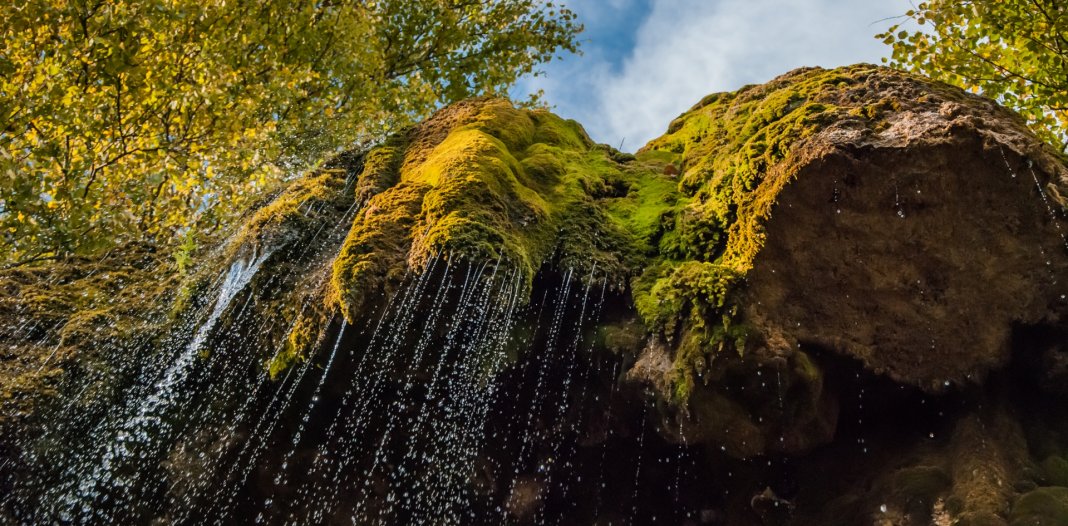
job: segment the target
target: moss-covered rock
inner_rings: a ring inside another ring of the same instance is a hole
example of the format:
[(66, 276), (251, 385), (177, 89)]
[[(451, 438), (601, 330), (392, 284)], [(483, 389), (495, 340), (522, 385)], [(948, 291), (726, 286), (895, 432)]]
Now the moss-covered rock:
[(165, 321), (152, 317), (178, 280), (166, 256), (140, 246), (128, 246), (124, 251), (111, 253), (94, 260), (75, 258), (0, 270), (0, 318), (6, 320), (0, 328), (0, 436), (14, 438), (26, 431), (14, 431), (42, 403), (59, 393), (65, 371), (72, 368), (85, 371), (101, 365), (108, 350), (147, 342)]
[[(1043, 319), (1060, 293), (1056, 280), (1068, 267), (1057, 233), (1060, 219), (1035, 205), (1034, 182), (1056, 203), (1064, 166), (1028, 132), (1020, 120), (991, 102), (916, 76), (865, 64), (832, 70), (800, 69), (762, 85), (707, 97), (631, 158), (591, 141), (578, 125), (541, 110), (521, 110), (498, 98), (473, 100), (446, 108), (421, 125), (393, 137), (369, 153), (356, 190), (361, 207), (333, 266), (332, 289), (344, 315), (352, 322), (382, 300), (404, 276), (422, 271), (432, 258), (500, 264), (519, 270), (528, 285), (542, 268), (584, 277), (596, 274), (628, 287), (636, 310), (655, 344), (627, 344), (635, 358), (651, 349), (661, 350), (630, 377), (655, 385), (662, 398), (686, 412), (704, 414), (697, 400), (731, 400), (764, 435), (759, 442), (773, 449), (801, 450), (833, 437), (837, 408), (833, 394), (824, 389), (821, 367), (798, 347), (802, 344), (861, 360), (868, 369), (935, 392), (966, 381), (981, 381), (986, 371), (1005, 362), (1011, 324)], [(740, 394), (758, 371), (776, 375), (778, 388), (796, 395), (775, 407), (756, 389)], [(949, 233), (943, 225), (966, 212), (984, 217)], [(976, 292), (971, 284), (1004, 275), (1023, 276)], [(968, 249), (983, 240), (995, 261)], [(902, 263), (902, 246), (924, 256)], [(955, 334), (966, 335), (952, 347), (938, 344)], [(1034, 178), (1004, 176), (1034, 169)], [(985, 186), (966, 184), (982, 176)], [(991, 200), (1014, 196), (996, 207)], [(887, 311), (871, 311), (872, 300)]]
[[(799, 69), (765, 84), (707, 97), (673, 122), (665, 135), (650, 142), (636, 158), (669, 160), (679, 163), (681, 199), (659, 244), (659, 257), (633, 283), (635, 302), (649, 326), (677, 344), (678, 394), (684, 394), (702, 362), (696, 355), (713, 357), (742, 344), (761, 346), (761, 334), (784, 334), (787, 340), (814, 344), (863, 361), (871, 369), (934, 391), (954, 383), (980, 381), (987, 370), (1005, 363), (1012, 323), (1033, 323), (1047, 317), (1063, 292), (1068, 260), (1058, 234), (1063, 219), (1041, 203), (1058, 204), (1066, 171), (1057, 156), (1030, 133), (1019, 118), (989, 101), (916, 76), (865, 64), (831, 70)], [(724, 328), (746, 326), (745, 341)], [(999, 283), (976, 291), (975, 282)], [(963, 213), (976, 217), (960, 224)]]
[(495, 262), (519, 270), (528, 285), (541, 267), (550, 262), (579, 276), (606, 276), (614, 282), (623, 282), (645, 258), (654, 254), (655, 237), (661, 232), (662, 218), (678, 199), (674, 181), (645, 166), (620, 164), (618, 154), (609, 148), (593, 144), (580, 126), (543, 110), (518, 110), (502, 99), (481, 99), (450, 106), (415, 128), (393, 138), (368, 154), (368, 163), (358, 185), (367, 201), (355, 220), (334, 266), (333, 283), (340, 306), (350, 320), (359, 317), (367, 297), (388, 289), (409, 271), (419, 271), (434, 257), (460, 261)]
[[(547, 356), (584, 363), (550, 364), (592, 409), (564, 405), (538, 428), (562, 430), (592, 414), (596, 430), (574, 448), (640, 437), (668, 451), (660, 460), (701, 452), (724, 492), (700, 497), (701, 506), (725, 506), (730, 525), (788, 520), (767, 512), (769, 503), (804, 524), (1060, 524), (1067, 474), (1060, 425), (1038, 438), (1027, 436), (1009, 405), (1063, 396), (1067, 261), (1063, 162), (1033, 137), (1020, 120), (994, 103), (907, 73), (863, 65), (832, 70), (801, 69), (762, 85), (706, 97), (634, 156), (592, 142), (579, 125), (542, 110), (521, 109), (500, 98), (457, 103), (365, 152), (347, 152), (266, 195), (214, 251), (190, 237), (175, 257), (131, 250), (117, 258), (0, 271), (0, 314), (16, 321), (0, 332), (0, 429), (33, 410), (33, 400), (61, 390), (63, 375), (93, 367), (92, 352), (121, 341), (146, 352), (158, 352), (153, 337), (175, 330), (171, 352), (207, 317), (227, 269), (255, 259), (260, 267), (234, 308), (222, 309), (198, 353), (206, 384), (231, 363), (211, 358), (233, 352), (251, 374), (277, 379), (331, 344), (375, 341), (373, 319), (400, 289), (441, 261), (476, 268), (508, 268), (522, 284), (517, 303), (541, 296), (544, 304), (522, 311), (500, 354), (477, 366), (486, 382), (525, 375), (531, 342), (547, 341), (548, 354), (562, 331), (593, 337)], [(594, 315), (589, 287), (578, 314), (569, 310), (571, 284), (560, 287), (553, 307), (552, 288), (567, 280), (606, 285)], [(454, 290), (444, 285), (432, 304), (414, 292), (402, 315), (417, 318), (447, 302)], [(388, 355), (382, 380), (409, 387), (425, 380), (417, 362), (404, 377), (388, 378), (406, 357)], [(171, 455), (169, 469), (195, 474), (194, 450), (215, 447), (207, 430), (187, 454)], [(1039, 395), (1017, 391), (1016, 370), (1044, 368)], [(411, 344), (422, 361), (449, 332)], [(394, 335), (399, 349), (415, 337), (404, 329)], [(1032, 327), (1046, 327), (1043, 339), (1020, 336)], [(651, 474), (667, 473), (658, 460), (641, 469)], [(340, 313), (358, 330), (340, 333)], [(724, 518), (703, 507), (708, 522)], [(645, 421), (656, 422), (656, 433), (645, 433)], [(1014, 351), (1019, 362), (1004, 370)], [(804, 487), (782, 483), (795, 477)]]
[(1044, 472), (1045, 479), (1051, 486), (1063, 486), (1068, 487), (1068, 460), (1060, 456), (1052, 455), (1042, 461), (1041, 466)]
[(1011, 526), (1050, 526), (1068, 524), (1068, 487), (1047, 487), (1036, 489), (1017, 498), (1013, 504), (1010, 520)]

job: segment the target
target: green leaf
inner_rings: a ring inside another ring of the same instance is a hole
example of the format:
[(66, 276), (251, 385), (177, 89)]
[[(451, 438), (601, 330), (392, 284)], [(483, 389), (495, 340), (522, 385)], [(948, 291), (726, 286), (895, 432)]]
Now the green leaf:
[(1068, 111), (1062, 110), (1068, 89), (1068, 47), (1063, 46), (1062, 36), (1068, 33), (1068, 17), (1047, 15), (1060, 12), (1061, 6), (1049, 0), (1016, 0), (957, 2), (945, 0), (922, 2), (905, 14), (921, 25), (931, 22), (929, 31), (900, 31), (897, 25), (876, 36), (890, 47), (891, 62), (964, 88), (972, 88), (1016, 110), (1025, 117), (1038, 134), (1063, 151), (1068, 137)]

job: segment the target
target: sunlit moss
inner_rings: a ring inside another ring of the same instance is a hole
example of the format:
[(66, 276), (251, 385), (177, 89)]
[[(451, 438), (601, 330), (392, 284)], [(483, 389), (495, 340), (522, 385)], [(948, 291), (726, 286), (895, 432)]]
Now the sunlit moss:
[[(367, 295), (382, 290), (409, 270), (422, 268), (435, 256), (456, 260), (498, 262), (520, 272), (529, 290), (534, 276), (548, 261), (582, 279), (595, 275), (621, 283), (641, 265), (640, 261), (655, 252), (654, 240), (661, 227), (662, 218), (675, 204), (675, 183), (648, 169), (621, 164), (612, 149), (594, 144), (577, 124), (542, 110), (521, 110), (502, 99), (482, 99), (450, 107), (423, 124), (386, 143), (387, 153), (372, 151), (367, 159), (401, 159), (394, 183), (369, 199), (364, 212), (357, 216), (334, 267), (333, 285), (344, 314), (351, 320), (359, 316)], [(402, 154), (395, 149), (400, 143), (407, 146)]]
[(308, 225), (317, 223), (324, 204), (334, 204), (338, 207), (345, 207), (354, 198), (343, 191), (347, 178), (347, 170), (336, 168), (319, 170), (295, 180), (275, 195), (263, 206), (256, 208), (249, 218), (242, 226), (237, 237), (229, 242), (231, 250), (239, 250), (250, 247), (261, 246), (276, 246), (293, 241), (291, 238), (305, 231)]
[(248, 319), (257, 319), (261, 327), (246, 334), (250, 348), (261, 349), (261, 357), (269, 373), (275, 376), (292, 364), (304, 358), (322, 336), (335, 303), (329, 294), (328, 277), (329, 264), (343, 233), (342, 219), (355, 208), (359, 190), (355, 185), (357, 173), (374, 163), (361, 152), (351, 152), (328, 158), (317, 168), (295, 179), (282, 189), (266, 196), (220, 250), (199, 265), (199, 271), (186, 277), (178, 291), (171, 318), (177, 319), (214, 297), (210, 285), (235, 261), (269, 253), (269, 257), (247, 287), (254, 300), (241, 309), (232, 309), (220, 314), (220, 324), (238, 327)]
[(333, 265), (332, 280), (334, 297), (350, 321), (358, 317), (368, 294), (384, 287), (386, 279), (391, 276), (399, 277), (404, 274), (406, 266), (405, 258), (410, 245), (411, 230), (415, 223), (422, 199), (428, 188), (424, 185), (403, 183), (377, 194), (365, 206), (365, 210), (358, 214)]

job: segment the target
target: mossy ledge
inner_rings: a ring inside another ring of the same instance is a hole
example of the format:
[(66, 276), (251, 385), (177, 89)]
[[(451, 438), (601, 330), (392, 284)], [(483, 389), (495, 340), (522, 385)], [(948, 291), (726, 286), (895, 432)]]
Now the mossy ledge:
[(368, 162), (357, 186), (363, 207), (355, 219), (334, 266), (332, 282), (339, 305), (351, 322), (361, 316), (366, 299), (391, 288), (409, 272), (422, 270), (433, 256), (452, 261), (497, 262), (520, 272), (529, 288), (535, 274), (548, 263), (587, 279), (603, 279), (620, 286), (655, 253), (655, 240), (661, 232), (662, 217), (676, 205), (675, 181), (652, 166), (620, 163), (627, 158), (607, 146), (594, 144), (580, 126), (543, 110), (518, 109), (504, 99), (475, 99), (445, 108), (422, 124), (392, 138), (368, 153)]

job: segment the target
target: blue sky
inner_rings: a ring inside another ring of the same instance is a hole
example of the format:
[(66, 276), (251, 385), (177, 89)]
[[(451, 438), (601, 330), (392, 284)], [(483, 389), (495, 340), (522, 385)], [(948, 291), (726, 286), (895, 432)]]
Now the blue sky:
[(633, 152), (650, 139), (662, 134), (671, 120), (710, 92), (734, 90), (746, 84), (764, 82), (799, 66), (831, 67), (861, 62), (877, 63), (890, 49), (872, 36), (893, 23), (883, 19), (900, 15), (911, 8), (909, 0), (567, 0), (562, 2), (575, 11), (586, 28), (581, 37), (583, 55), (568, 55), (543, 67), (545, 76), (523, 78), (512, 93), (518, 100), (539, 89), (545, 92), (544, 100), (560, 115), (580, 121), (594, 139)]

